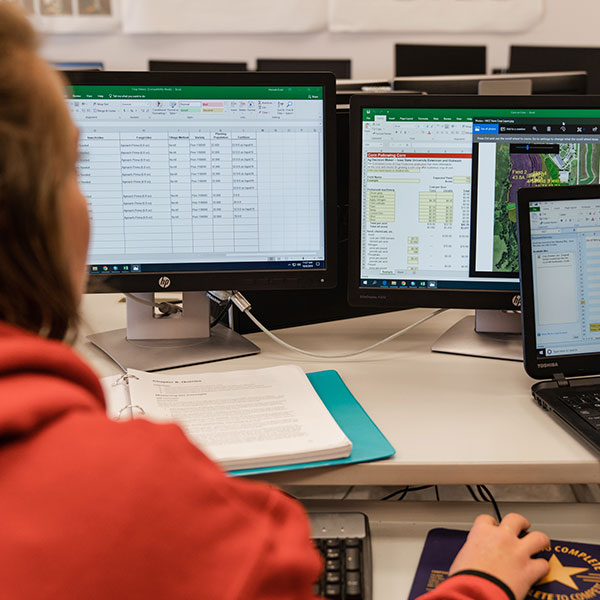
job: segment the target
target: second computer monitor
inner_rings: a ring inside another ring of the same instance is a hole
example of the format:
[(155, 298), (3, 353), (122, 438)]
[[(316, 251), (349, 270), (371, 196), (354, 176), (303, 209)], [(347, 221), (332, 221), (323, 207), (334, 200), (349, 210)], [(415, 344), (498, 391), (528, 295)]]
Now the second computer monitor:
[(279, 71), (283, 72), (290, 71), (328, 71), (333, 73), (339, 79), (351, 79), (351, 61), (347, 59), (257, 59), (257, 71)]
[(349, 297), (352, 304), (360, 306), (401, 307), (414, 306), (512, 309), (519, 305), (518, 253), (515, 204), (517, 190), (523, 187), (598, 183), (600, 179), (600, 100), (595, 97), (485, 97), (379, 96), (358, 96), (351, 100), (349, 271)]
[(395, 44), (395, 76), (404, 76), (481, 74), (486, 73), (486, 46), (478, 46), (434, 45), (409, 44)]

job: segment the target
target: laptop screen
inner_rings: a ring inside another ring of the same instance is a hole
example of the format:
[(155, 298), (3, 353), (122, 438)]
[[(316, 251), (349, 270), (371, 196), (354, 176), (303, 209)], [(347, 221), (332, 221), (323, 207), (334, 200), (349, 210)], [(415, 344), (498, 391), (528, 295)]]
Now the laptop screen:
[(600, 197), (583, 199), (535, 201), (529, 203), (536, 345), (537, 358), (550, 358), (554, 356), (574, 356), (600, 352)]

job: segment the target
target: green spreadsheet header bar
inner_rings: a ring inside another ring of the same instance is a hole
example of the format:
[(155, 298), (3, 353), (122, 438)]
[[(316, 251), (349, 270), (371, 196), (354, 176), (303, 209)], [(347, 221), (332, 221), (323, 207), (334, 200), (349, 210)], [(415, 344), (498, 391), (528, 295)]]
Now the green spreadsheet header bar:
[(202, 100), (206, 99), (217, 100), (323, 100), (323, 88), (318, 86), (307, 87), (303, 86), (158, 86), (97, 86), (80, 85), (66, 87), (67, 99), (138, 100)]
[(363, 108), (363, 122), (375, 121), (377, 116), (385, 116), (387, 121), (414, 121), (471, 122), (475, 119), (491, 118), (506, 119), (542, 119), (553, 118), (557, 119), (566, 118), (595, 118), (600, 120), (600, 110), (596, 109), (397, 109)]

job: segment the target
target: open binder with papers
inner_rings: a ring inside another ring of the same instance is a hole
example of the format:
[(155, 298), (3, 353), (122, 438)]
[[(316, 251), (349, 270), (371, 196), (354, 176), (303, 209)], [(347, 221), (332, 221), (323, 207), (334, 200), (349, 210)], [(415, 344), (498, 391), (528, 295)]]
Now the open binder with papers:
[[(335, 370), (306, 375), (298, 366), (286, 365), (263, 369), (189, 375), (160, 374), (129, 370), (126, 375), (104, 378), (102, 382), (107, 400), (107, 413), (114, 419), (144, 418), (157, 422), (176, 422), (183, 428), (190, 440), (225, 469), (236, 474), (249, 474), (372, 460), (392, 455), (394, 450), (353, 397)], [(359, 441), (359, 448), (353, 447), (354, 437)]]

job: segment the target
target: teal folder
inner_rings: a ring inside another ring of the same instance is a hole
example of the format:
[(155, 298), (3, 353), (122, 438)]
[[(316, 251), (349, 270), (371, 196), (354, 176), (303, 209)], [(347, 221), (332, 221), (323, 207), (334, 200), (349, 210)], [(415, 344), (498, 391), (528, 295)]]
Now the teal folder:
[(333, 370), (308, 373), (307, 377), (329, 411), (347, 437), (351, 440), (353, 447), (350, 455), (345, 458), (288, 465), (231, 471), (229, 474), (235, 476), (264, 474), (285, 471), (330, 466), (344, 465), (383, 459), (394, 455), (395, 450), (351, 393), (337, 372)]

